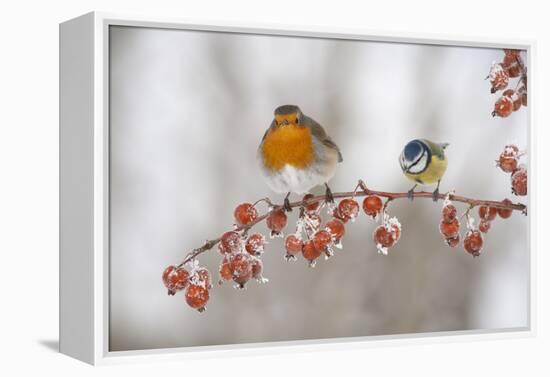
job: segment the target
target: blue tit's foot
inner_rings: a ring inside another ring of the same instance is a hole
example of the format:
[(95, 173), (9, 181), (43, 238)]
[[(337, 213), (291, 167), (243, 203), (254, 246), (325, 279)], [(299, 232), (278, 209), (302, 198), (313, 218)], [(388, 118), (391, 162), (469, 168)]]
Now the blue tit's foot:
[(414, 191), (417, 186), (416, 183), (407, 193), (407, 197), (412, 201), (414, 198)]
[(439, 198), (439, 189), (437, 188), (433, 191), (432, 196), (432, 198), (434, 202), (437, 202)]
[(334, 198), (332, 192), (329, 187), (327, 183), (325, 183), (326, 190), (325, 194), (325, 198), (326, 202), (330, 203), (334, 203)]
[(290, 193), (290, 191), (286, 196), (284, 200), (283, 208), (285, 212), (290, 212), (292, 211), (292, 207), (291, 207), (289, 199)]
[(439, 191), (440, 181), (438, 181), (436, 189), (433, 191), (432, 196), (434, 202), (437, 202), (439, 198)]

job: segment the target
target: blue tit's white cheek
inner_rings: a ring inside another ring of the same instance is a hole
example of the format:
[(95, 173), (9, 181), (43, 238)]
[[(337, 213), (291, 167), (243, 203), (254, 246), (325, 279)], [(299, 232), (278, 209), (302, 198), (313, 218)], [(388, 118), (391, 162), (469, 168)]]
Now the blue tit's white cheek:
[(422, 172), (426, 169), (428, 162), (428, 154), (424, 153), (417, 163), (410, 167), (408, 171), (413, 174), (417, 174)]

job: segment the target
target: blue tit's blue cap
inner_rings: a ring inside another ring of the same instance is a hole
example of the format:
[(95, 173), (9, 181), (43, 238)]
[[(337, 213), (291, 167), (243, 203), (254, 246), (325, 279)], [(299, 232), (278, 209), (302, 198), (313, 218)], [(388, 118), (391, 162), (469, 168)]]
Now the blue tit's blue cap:
[(410, 161), (414, 161), (421, 154), (422, 150), (422, 144), (415, 140), (410, 142), (405, 146), (404, 151), (404, 155), (406, 160)]

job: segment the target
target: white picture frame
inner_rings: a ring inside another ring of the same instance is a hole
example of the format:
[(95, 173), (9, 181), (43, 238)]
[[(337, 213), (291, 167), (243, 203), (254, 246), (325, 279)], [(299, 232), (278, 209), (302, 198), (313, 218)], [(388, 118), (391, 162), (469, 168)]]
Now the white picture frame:
[[(415, 335), (381, 336), (236, 345), (177, 348), (139, 351), (110, 352), (108, 347), (109, 309), (108, 253), (109, 249), (109, 200), (108, 77), (109, 26), (119, 25), (191, 30), (200, 30), (294, 36), (461, 46), (523, 49), (532, 57), (535, 51), (535, 41), (525, 40), (465, 39), (453, 36), (382, 32), (368, 32), (353, 30), (304, 27), (295, 28), (277, 25), (245, 25), (234, 23), (199, 24), (165, 18), (132, 16), (93, 12), (60, 24), (60, 352), (91, 364), (107, 364), (134, 361), (207, 357), (307, 350), (339, 349), (430, 342), (464, 341), (533, 336), (536, 332), (533, 306), (536, 250), (531, 241), (529, 245), (530, 284), (528, 326), (501, 331), (485, 330), (426, 333)], [(534, 178), (530, 174), (529, 216), (528, 221), (532, 222), (536, 196)], [(529, 113), (529, 147), (533, 154), (534, 143), (533, 106), (526, 108)], [(535, 72), (531, 66), (534, 59), (528, 59), (529, 84), (532, 88)], [(535, 228), (531, 222), (528, 226), (530, 240), (535, 239), (533, 232)]]

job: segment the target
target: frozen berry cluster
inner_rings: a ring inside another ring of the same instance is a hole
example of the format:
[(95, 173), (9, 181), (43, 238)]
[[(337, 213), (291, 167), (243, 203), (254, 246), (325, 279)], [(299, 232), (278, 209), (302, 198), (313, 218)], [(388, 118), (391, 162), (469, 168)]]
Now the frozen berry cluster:
[[(320, 213), (320, 202), (308, 203), (314, 195), (308, 194), (303, 199), (304, 205), (301, 209), (295, 232), (287, 236), (285, 240), (286, 259), (293, 262), (300, 254), (308, 262), (310, 267), (314, 267), (319, 257), (324, 255), (326, 260), (334, 255), (334, 249), (342, 249), (342, 240), (346, 232), (346, 226), (359, 216), (361, 208), (358, 202), (353, 198), (342, 199), (330, 212), (332, 216), (328, 219), (323, 228)], [(399, 240), (401, 233), (401, 226), (396, 218), (391, 218), (385, 213), (382, 199), (376, 195), (368, 195), (363, 199), (362, 208), (367, 216), (375, 218), (382, 218), (382, 224), (376, 228), (373, 234), (374, 243), (380, 253), (387, 254), (388, 249), (393, 246)]]
[[(181, 264), (168, 266), (161, 276), (170, 296), (182, 291), (187, 304), (200, 312), (204, 311), (209, 300), (213, 281), (210, 272), (197, 261), (198, 255), (216, 246), (221, 258), (218, 269), (218, 283), (233, 282), (235, 288), (244, 289), (252, 279), (262, 284), (268, 281), (263, 275), (263, 264), (262, 259), (267, 241), (263, 234), (251, 231), (254, 226), (265, 220), (271, 238), (284, 237), (284, 257), (288, 262), (302, 258), (313, 268), (322, 256), (327, 259), (335, 255), (335, 251), (342, 248), (342, 241), (349, 225), (355, 221), (362, 212), (377, 223), (372, 234), (372, 240), (379, 254), (386, 255), (398, 242), (402, 234), (402, 228), (398, 218), (388, 215), (388, 205), (392, 200), (407, 197), (407, 193), (391, 193), (368, 190), (361, 180), (355, 191), (337, 194), (341, 199), (338, 203), (330, 202), (323, 196), (305, 195), (301, 202), (290, 204), (290, 209), (283, 206), (275, 206), (267, 198), (253, 204), (244, 202), (236, 207), (233, 214), (235, 224), (233, 229), (224, 233), (218, 238), (208, 241), (201, 247), (190, 252)], [(465, 252), (478, 257), (483, 247), (483, 235), (488, 232), (497, 215), (504, 219), (509, 218), (514, 209), (525, 210), (525, 206), (513, 203), (507, 198), (501, 202), (483, 201), (455, 196), (450, 192), (444, 200), (439, 229), (447, 245), (454, 248), (462, 242)], [(521, 154), (516, 146), (508, 145), (497, 162), (499, 167), (512, 175), (513, 192), (517, 195), (526, 195), (526, 173), (518, 161)], [(285, 234), (288, 224), (288, 211), (295, 207), (299, 211), (293, 232)], [(460, 217), (452, 200), (470, 204), (469, 209)], [(263, 200), (270, 206), (266, 214), (260, 216), (255, 205)], [(477, 227), (470, 212), (473, 207), (479, 207), (479, 219)], [(466, 232), (460, 235), (462, 218), (466, 218)], [(361, 204), (356, 200), (358, 196), (364, 196)], [(325, 220), (320, 213), (326, 208)], [(431, 194), (419, 197), (431, 198)], [(363, 191), (358, 193), (360, 187)]]
[(172, 265), (167, 267), (164, 271), (162, 277), (165, 286), (168, 290), (168, 295), (173, 295), (180, 291), (184, 291), (186, 301), (189, 306), (201, 312), (205, 310), (208, 301), (210, 297), (209, 291), (212, 287), (210, 274), (207, 269), (203, 267), (199, 267), (197, 263), (189, 263), (191, 266), (190, 271), (184, 267)]
[(507, 145), (496, 161), (497, 166), (504, 172), (510, 174), (512, 193), (517, 196), (527, 196), (527, 183), (528, 175), (526, 166), (520, 163), (520, 158), (525, 154), (520, 152), (518, 147), (515, 145)]
[(334, 249), (342, 247), (341, 241), (346, 231), (345, 225), (349, 220), (354, 221), (359, 213), (359, 206), (355, 200), (351, 199), (343, 199), (333, 210), (333, 215), (323, 226), (323, 220), (320, 212), (322, 208), (321, 203), (314, 200), (313, 194), (306, 194), (303, 198), (304, 205), (300, 208), (300, 214), (297, 221), (294, 233), (287, 235), (284, 242), (285, 248), (285, 259), (288, 261), (295, 261), (301, 254), (308, 263), (310, 267), (314, 267), (319, 257), (324, 255), (326, 259), (334, 255)]
[[(502, 62), (493, 64), (487, 77), (491, 85), (491, 93), (495, 93), (502, 90), (502, 94), (495, 103), (492, 116), (507, 117), (513, 112), (518, 110), (523, 106), (527, 106), (527, 77), (525, 67), (521, 55), (520, 50), (509, 49), (505, 49)], [(515, 89), (507, 89), (512, 78), (519, 78), (516, 85)]]
[[(221, 236), (218, 246), (218, 250), (222, 257), (218, 271), (220, 280), (220, 284), (226, 281), (233, 281), (236, 288), (243, 289), (249, 280), (254, 279), (260, 283), (267, 282), (267, 279), (262, 276), (263, 268), (263, 264), (260, 258), (264, 251), (265, 246), (267, 242), (264, 236), (259, 233), (255, 233), (248, 235), (248, 227), (256, 221), (258, 217), (258, 213), (254, 205), (249, 203), (242, 203), (236, 207), (234, 214), (235, 222), (237, 227), (244, 227), (245, 230), (240, 232), (236, 230), (228, 231)], [(269, 223), (275, 220), (273, 218), (266, 220)], [(286, 223), (286, 216), (283, 212), (284, 218)]]
[[(479, 219), (477, 228), (474, 226), (475, 220), (470, 214), (470, 210), (467, 210), (465, 214), (460, 218), (466, 218), (466, 224), (467, 230), (464, 236), (463, 246), (465, 251), (475, 257), (479, 256), (483, 247), (483, 234), (487, 234), (491, 226), (491, 222), (496, 219), (497, 215), (503, 219), (509, 218), (512, 214), (512, 210), (505, 208), (499, 208), (481, 205), (478, 210)], [(454, 248), (460, 244), (461, 237), (460, 232), (460, 220), (457, 215), (457, 209), (448, 198), (444, 202), (442, 212), (442, 217), (439, 228), (440, 232), (443, 236), (447, 245)], [(510, 205), (513, 203), (508, 199), (504, 199), (501, 203), (505, 205)]]

